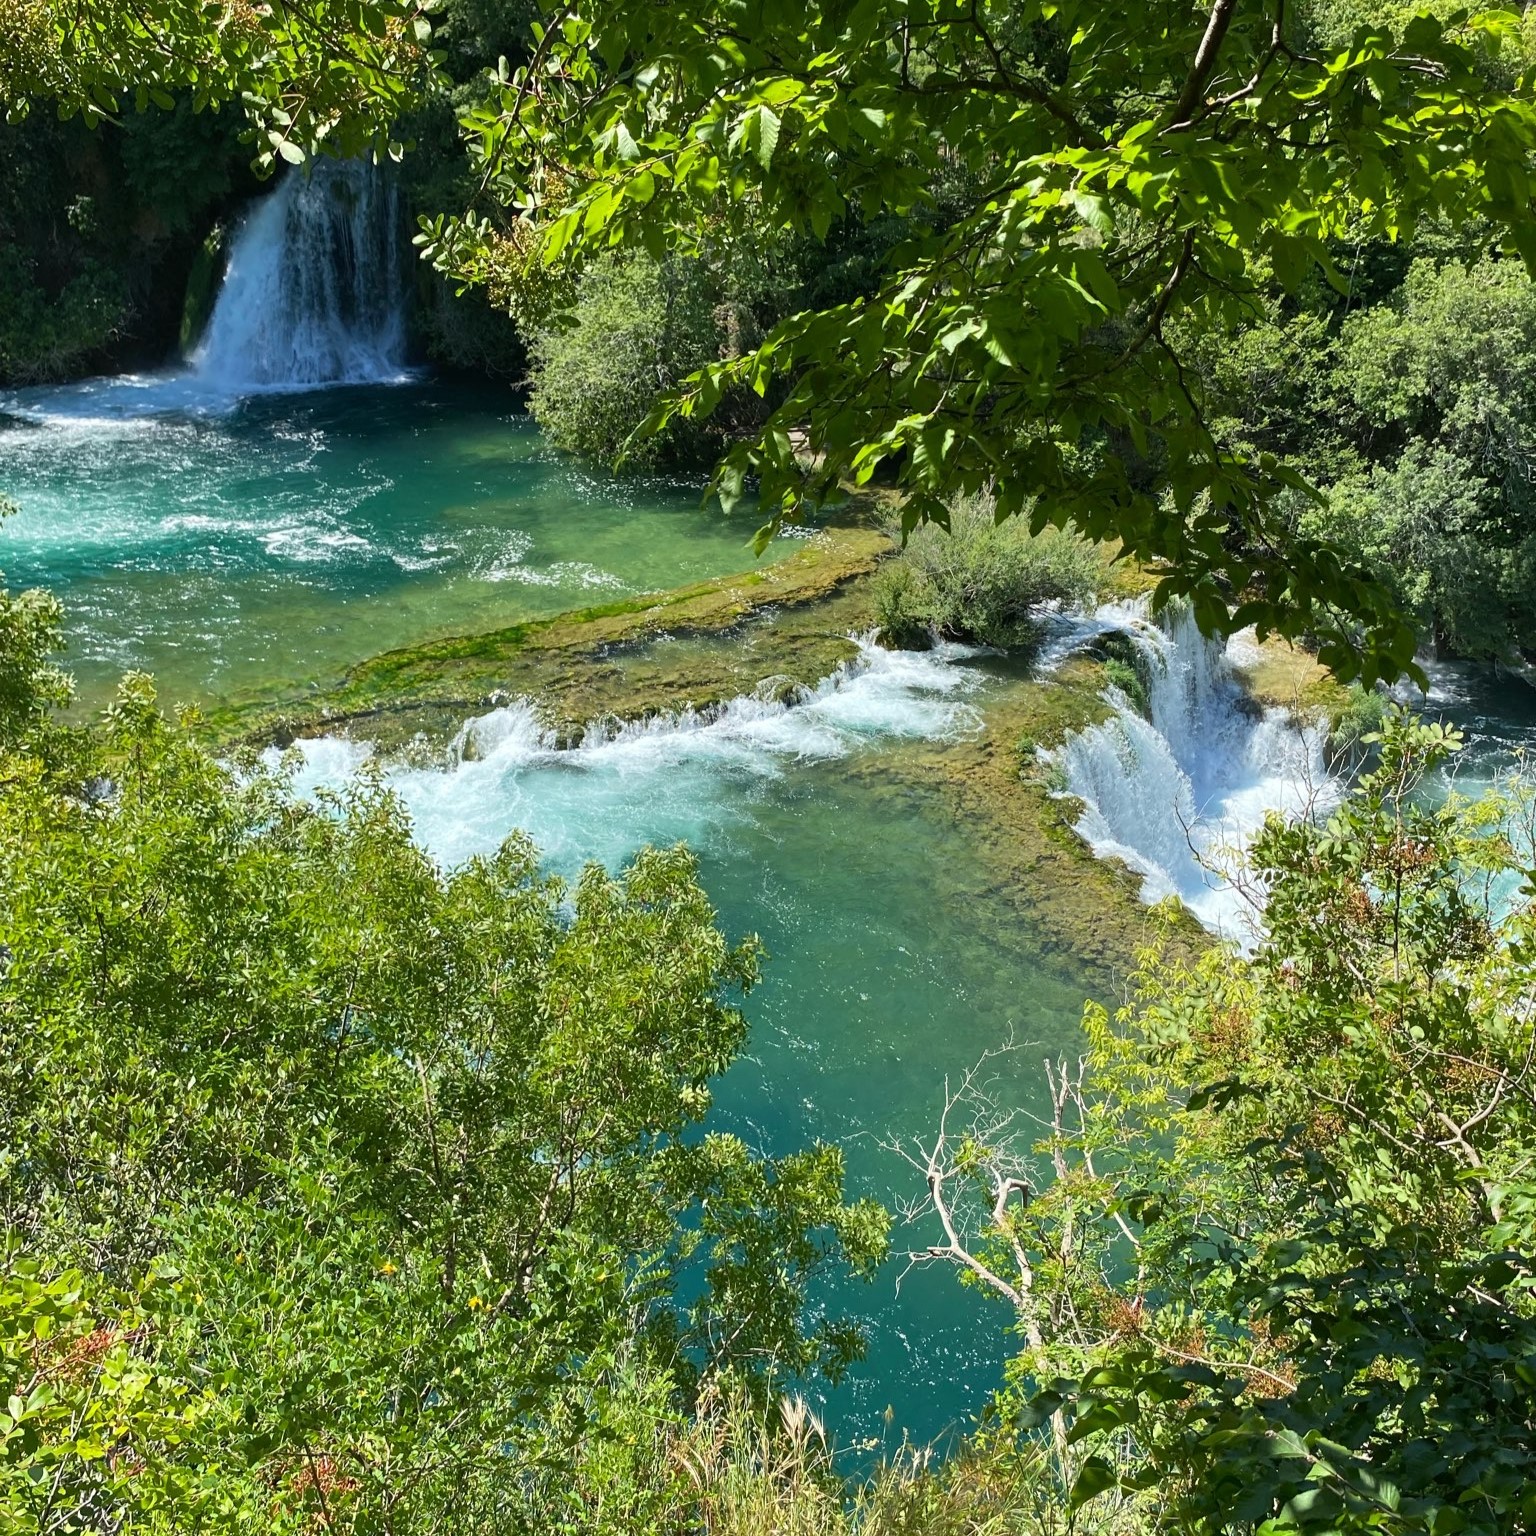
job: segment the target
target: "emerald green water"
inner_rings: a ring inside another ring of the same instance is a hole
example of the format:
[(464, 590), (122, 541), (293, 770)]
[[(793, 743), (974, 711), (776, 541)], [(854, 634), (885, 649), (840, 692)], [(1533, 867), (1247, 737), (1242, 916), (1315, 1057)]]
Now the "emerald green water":
[(126, 668), (152, 670), (171, 698), (233, 698), (267, 689), (332, 681), (349, 665), (379, 651), (435, 635), (479, 630), (750, 567), (752, 523), (701, 509), (698, 488), (658, 481), (622, 482), (585, 472), (551, 452), (503, 388), (434, 385), (337, 389), (254, 397), (227, 415), (156, 409), (163, 395), (88, 384), (0, 399), (0, 490), (23, 509), (0, 535), (0, 566), (11, 586), (47, 585), (70, 598), (72, 663), (87, 706), (100, 703)]
[[(1041, 1057), (1077, 1049), (1084, 989), (1080, 980), (1047, 974), (1020, 962), (1021, 918), (978, 873), (973, 845), (935, 793), (886, 780), (873, 761), (868, 775), (851, 777), (833, 765), (800, 770), (757, 797), (748, 824), (705, 845), (705, 880), (730, 928), (757, 930), (774, 956), (749, 1007), (755, 1026), (751, 1054), (722, 1085), (720, 1108), (772, 1152), (815, 1138), (842, 1143), (853, 1189), (895, 1206), (922, 1196), (921, 1177), (885, 1143), (932, 1135), (946, 1086), (1011, 1037), (1019, 1049), (996, 1066), (999, 1100), (1043, 1114)], [(968, 1287), (945, 1265), (906, 1271), (902, 1252), (940, 1238), (937, 1222), (932, 1217), (892, 1232), (896, 1255), (872, 1285), (832, 1288), (827, 1304), (865, 1320), (871, 1355), (825, 1403), (838, 1437), (933, 1440), (983, 1407), (1012, 1348), (1009, 1309)]]
[[(851, 1190), (895, 1204), (921, 1194), (921, 1180), (885, 1142), (930, 1132), (950, 1079), (1011, 1037), (1024, 1046), (1000, 1066), (999, 1092), (1023, 1106), (1037, 1105), (1041, 1055), (1075, 1046), (1084, 980), (1038, 970), (1009, 892), (935, 787), (942, 754), (979, 729), (994, 678), (985, 659), (949, 651), (918, 656), (869, 651), (851, 673), (800, 709), (747, 700), (718, 722), (667, 721), (563, 753), (548, 749), (527, 709), (508, 708), (479, 726), (481, 752), (449, 769), (395, 772), (423, 842), (448, 864), (526, 828), (562, 872), (594, 857), (615, 865), (644, 842), (689, 841), (728, 933), (758, 932), (773, 957), (747, 1006), (753, 1029), (748, 1052), (719, 1087), (717, 1121), (770, 1153), (825, 1139), (845, 1148)], [(620, 488), (561, 463), (497, 397), (431, 385), (266, 398), (224, 418), (95, 410), (88, 391), (22, 400), (33, 419), (0, 420), (0, 485), (24, 510), (0, 535), (0, 565), (12, 584), (48, 583), (70, 608), (75, 667), (93, 701), (125, 665), (156, 670), (171, 696), (200, 698), (327, 677), (358, 657), (429, 634), (468, 630), (747, 566), (746, 529), (701, 512), (689, 487)], [(820, 1395), (836, 1438), (930, 1439), (982, 1407), (1010, 1350), (1007, 1316), (939, 1267), (905, 1274), (898, 1258), (870, 1285), (831, 1286), (816, 1304), (866, 1320), (871, 1354), (834, 1393)], [(317, 742), (301, 782), (334, 781), (357, 767), (358, 747)], [(933, 1227), (896, 1231), (897, 1248), (926, 1246)]]
[[(990, 692), (1009, 686), (986, 659), (955, 651), (892, 654), (870, 646), (852, 669), (795, 709), (743, 699), (717, 719), (650, 722), (573, 750), (553, 750), (525, 704), (494, 711), (473, 727), (475, 751), (445, 768), (397, 767), (389, 772), (423, 842), (446, 865), (494, 848), (514, 828), (529, 832), (556, 870), (571, 875), (589, 858), (615, 867), (642, 844), (685, 841), (699, 854), (703, 878), (729, 935), (758, 934), (771, 954), (763, 983), (746, 1002), (753, 1029), (747, 1053), (719, 1085), (717, 1122), (773, 1154), (820, 1139), (844, 1147), (851, 1190), (897, 1207), (923, 1195), (923, 1179), (889, 1143), (932, 1134), (947, 1083), (1011, 1040), (1019, 1048), (994, 1064), (1000, 1102), (1041, 1112), (1041, 1057), (1075, 1049), (1086, 984), (1081, 976), (1049, 974), (1027, 960), (1030, 936), (1008, 887), (941, 790), (943, 757), (985, 726), (983, 708)], [(1010, 1350), (1009, 1315), (940, 1267), (907, 1273), (898, 1255), (872, 1284), (834, 1284), (818, 1300), (836, 1314), (865, 1320), (871, 1353), (838, 1390), (820, 1395), (839, 1440), (938, 1436), (984, 1406)], [(368, 750), (335, 738), (305, 744), (300, 788), (345, 781)], [(932, 1217), (894, 1234), (897, 1251), (924, 1247), (940, 1235)]]

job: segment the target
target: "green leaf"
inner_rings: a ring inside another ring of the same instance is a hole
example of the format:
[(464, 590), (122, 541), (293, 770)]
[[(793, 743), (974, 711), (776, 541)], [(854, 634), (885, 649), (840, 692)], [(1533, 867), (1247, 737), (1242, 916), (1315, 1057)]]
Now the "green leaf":
[(766, 169), (770, 167), (780, 137), (781, 119), (770, 107), (765, 104), (755, 108), (756, 131), (754, 135), (754, 145), (758, 162)]
[(1069, 1509), (1076, 1511), (1101, 1494), (1118, 1486), (1119, 1480), (1114, 1467), (1102, 1457), (1095, 1455), (1085, 1459), (1074, 1481), (1069, 1498)]

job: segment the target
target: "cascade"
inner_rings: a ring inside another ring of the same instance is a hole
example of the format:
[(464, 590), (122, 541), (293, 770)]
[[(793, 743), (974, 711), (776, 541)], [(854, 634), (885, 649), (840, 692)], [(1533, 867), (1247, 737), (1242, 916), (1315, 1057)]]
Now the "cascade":
[[(660, 716), (612, 727), (594, 723), (577, 746), (561, 749), (543, 729), (530, 702), (519, 698), (465, 724), (440, 767), (390, 766), (387, 781), (409, 809), (417, 837), (447, 866), (495, 849), (514, 828), (528, 832), (553, 868), (570, 875), (591, 857), (615, 867), (644, 843), (707, 842), (712, 831), (741, 813), (744, 790), (779, 776), (785, 765), (842, 759), (882, 742), (956, 738), (981, 729), (981, 717), (968, 698), (981, 685), (982, 675), (963, 664), (972, 651), (946, 644), (924, 653), (887, 651), (864, 636), (858, 656), (813, 688), (791, 688), (780, 678), (715, 708)], [(347, 783), (371, 755), (371, 747), (340, 738), (323, 737), (298, 743), (303, 764), (295, 769), (294, 786), (304, 793)]]
[(1090, 634), (1114, 627), (1129, 635), (1137, 648), (1148, 706), (1144, 715), (1117, 688), (1107, 691), (1112, 717), (1071, 737), (1051, 756), (1065, 776), (1066, 792), (1083, 802), (1076, 830), (1101, 857), (1118, 858), (1143, 877), (1142, 898), (1150, 903), (1176, 894), (1210, 930), (1243, 943), (1257, 938), (1261, 893), (1243, 890), (1238, 874), (1239, 858), (1271, 810), (1294, 816), (1329, 802), (1338, 791), (1323, 762), (1321, 728), (1298, 725), (1283, 709), (1259, 710), (1243, 691), (1226, 648), (1203, 637), (1189, 611), (1174, 612), (1161, 624), (1150, 623), (1141, 607), (1122, 604), (1103, 610), (1090, 621)]
[(203, 338), (191, 360), (197, 380), (216, 392), (233, 393), (340, 383), (381, 382), (400, 378), (403, 368), (405, 275), (402, 267), (398, 194), (393, 181), (364, 162), (319, 160), (286, 174), (275, 190), (249, 210), (234, 239), (227, 272)]

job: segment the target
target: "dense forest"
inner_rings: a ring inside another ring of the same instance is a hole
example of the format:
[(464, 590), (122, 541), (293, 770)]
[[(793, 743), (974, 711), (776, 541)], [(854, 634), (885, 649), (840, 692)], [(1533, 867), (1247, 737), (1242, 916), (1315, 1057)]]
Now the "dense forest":
[[(559, 877), (529, 834), (458, 861), (428, 852), (383, 758), (366, 758), (345, 788), (297, 791), (292, 726), (234, 736), (133, 670), (95, 716), (73, 707), (64, 603), (43, 588), (0, 594), (0, 1528), (18, 1533), (223, 1531), (933, 1536), (1013, 1532), (1520, 1532), (1536, 1526), (1536, 1012), (1532, 1009), (1536, 804), (1522, 763), (1501, 764), (1486, 796), (1457, 791), (1463, 734), (1395, 702), (1432, 661), (1521, 671), (1536, 639), (1536, 16), (1523, 10), (1331, 0), (1161, 0), (1125, 16), (1067, 3), (536, 5), (529, 0), (317, 0), (305, 7), (24, 0), (0, 26), (0, 380), (22, 421), (33, 391), (96, 374), (159, 370), (196, 354), (245, 209), (329, 156), (374, 158), (415, 238), (408, 325), (412, 359), (524, 404), (553, 450), (622, 486), (678, 477), (762, 522), (758, 548), (868, 497), (900, 543), (855, 573), (891, 651), (980, 643), (1022, 666), (1060, 615), (1132, 591), (1212, 634), (1298, 641), (1335, 734), (1328, 791), (1263, 823), (1224, 878), (1261, 920), (1248, 943), (1206, 937), (1172, 898), (1025, 1106), (1001, 1066), (1024, 1049), (1002, 1033), (903, 1148), (913, 1194), (895, 1214), (853, 1187), (844, 1145), (774, 1146), (721, 1115), (721, 1084), (752, 1052), (746, 1002), (778, 959), (721, 921), (696, 854), (678, 843)], [(896, 1266), (953, 1272), (948, 1309), (1007, 1320), (1003, 1383), (945, 1445), (844, 1444), (807, 1398), (864, 1358), (868, 1322), (828, 1304)], [(495, 642), (577, 667), (559, 624), (595, 626), (605, 661), (647, 604), (620, 598), (474, 641), (436, 637), (347, 674), (347, 687), (481, 662)], [(1111, 722), (1154, 715), (1147, 647), (1095, 632), (1089, 652)], [(1066, 753), (1018, 734), (1006, 775), (1047, 807), (1072, 787)], [(817, 696), (776, 670), (754, 716)], [(499, 749), (466, 727), (453, 741), (461, 767)], [(738, 584), (681, 588), (683, 603), (738, 602)]]

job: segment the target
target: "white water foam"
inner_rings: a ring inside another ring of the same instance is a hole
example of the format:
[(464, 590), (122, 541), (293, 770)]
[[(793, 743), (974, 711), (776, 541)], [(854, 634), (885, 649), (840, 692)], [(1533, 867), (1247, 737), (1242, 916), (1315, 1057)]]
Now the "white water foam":
[[(1225, 648), (1203, 637), (1188, 611), (1172, 613), (1160, 625), (1148, 621), (1144, 604), (1110, 604), (1081, 622), (1078, 645), (1113, 629), (1131, 636), (1139, 655), (1149, 709), (1144, 717), (1117, 688), (1105, 694), (1115, 711), (1109, 720), (1074, 735), (1051, 755), (1065, 773), (1067, 791), (1084, 805), (1075, 828), (1100, 857), (1119, 859), (1142, 876), (1142, 899), (1150, 903), (1176, 894), (1208, 929), (1246, 946), (1259, 937), (1261, 892), (1245, 891), (1238, 876), (1243, 854), (1270, 812), (1296, 817), (1332, 802), (1338, 791), (1323, 762), (1321, 728), (1297, 724), (1284, 710), (1260, 710), (1246, 697)], [(1058, 637), (1058, 657), (1073, 648), (1071, 635)]]
[[(883, 741), (958, 737), (981, 728), (981, 717), (968, 698), (982, 677), (963, 663), (977, 652), (946, 644), (927, 652), (887, 651), (861, 639), (859, 658), (813, 689), (787, 700), (774, 679), (716, 711), (678, 713), (614, 728), (590, 727), (579, 747), (560, 750), (523, 699), (466, 723), (439, 769), (388, 767), (386, 780), (403, 799), (422, 844), (449, 866), (496, 847), (514, 828), (528, 832), (554, 866), (568, 873), (590, 858), (615, 866), (644, 842), (701, 841), (748, 810), (752, 784), (780, 775), (788, 763), (842, 758)], [(1228, 877), (1269, 812), (1295, 815), (1328, 802), (1338, 791), (1323, 765), (1321, 731), (1299, 726), (1282, 711), (1260, 711), (1247, 699), (1223, 648), (1204, 639), (1188, 614), (1173, 615), (1165, 628), (1148, 621), (1144, 603), (1107, 605), (1090, 615), (1060, 616), (1044, 657), (1047, 669), (1106, 631), (1127, 632), (1139, 649), (1146, 678), (1150, 719), (1115, 689), (1107, 691), (1115, 712), (1107, 722), (1071, 736), (1053, 755), (1083, 808), (1076, 829), (1101, 857), (1119, 858), (1143, 876), (1142, 895), (1149, 903), (1175, 893), (1208, 928), (1244, 944), (1257, 937), (1259, 913)], [(370, 759), (372, 748), (336, 737), (302, 742), (294, 783), (302, 794), (345, 783)]]
[[(389, 767), (386, 781), (402, 797), (422, 844), (447, 866), (493, 849), (514, 829), (526, 831), (554, 867), (568, 873), (590, 858), (615, 867), (644, 843), (700, 842), (748, 811), (753, 784), (781, 775), (788, 763), (844, 758), (882, 740), (957, 738), (980, 728), (980, 715), (968, 700), (982, 678), (963, 664), (972, 651), (947, 645), (925, 653), (889, 652), (861, 638), (859, 656), (815, 688), (785, 699), (787, 688), (776, 679), (712, 712), (689, 711), (611, 728), (592, 726), (576, 748), (560, 750), (540, 725), (531, 704), (521, 699), (471, 721), (459, 732), (443, 769)], [(337, 738), (303, 741), (294, 785), (302, 794), (346, 783), (371, 756), (371, 747)]]
[(249, 212), (233, 243), (228, 269), (204, 337), (193, 358), (194, 373), (215, 392), (238, 394), (330, 384), (391, 382), (403, 377), (404, 293), (398, 197), (394, 183), (363, 162), (317, 161), (303, 171), (287, 173), (277, 189)]

